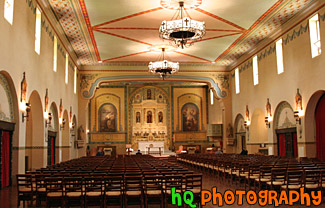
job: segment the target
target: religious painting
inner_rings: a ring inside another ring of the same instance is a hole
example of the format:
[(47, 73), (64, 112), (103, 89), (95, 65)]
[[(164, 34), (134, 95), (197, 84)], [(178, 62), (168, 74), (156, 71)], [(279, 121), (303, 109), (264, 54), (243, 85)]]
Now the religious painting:
[(149, 111), (147, 113), (147, 123), (152, 123), (152, 113), (153, 112)]
[(158, 114), (158, 119), (159, 123), (162, 123), (163, 121), (163, 113), (160, 111)]
[(182, 127), (183, 131), (198, 131), (199, 129), (199, 110), (197, 106), (194, 104), (192, 103), (188, 103), (184, 105), (181, 110), (182, 116)]
[(136, 123), (140, 123), (140, 121), (141, 115), (140, 117), (140, 112), (136, 112)]
[(103, 132), (116, 132), (117, 130), (116, 126), (117, 120), (116, 122), (117, 116), (117, 112), (116, 107), (112, 104), (107, 103), (105, 104), (104, 104), (100, 107), (98, 112), (99, 116), (100, 131)]

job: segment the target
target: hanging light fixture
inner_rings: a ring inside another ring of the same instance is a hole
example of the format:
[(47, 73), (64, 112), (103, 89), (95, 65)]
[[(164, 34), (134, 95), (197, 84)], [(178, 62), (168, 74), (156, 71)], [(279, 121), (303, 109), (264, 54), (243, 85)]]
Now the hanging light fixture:
[[(205, 29), (205, 22), (200, 21), (192, 20), (184, 7), (184, 1), (179, 1), (179, 8), (176, 13), (171, 21), (164, 20), (161, 25), (159, 29), (159, 34), (160, 38), (164, 39), (169, 40), (175, 45), (182, 48), (191, 46), (195, 42), (202, 39), (206, 32)], [(184, 13), (187, 15), (184, 18)]]
[(179, 63), (177, 62), (173, 62), (165, 60), (165, 47), (161, 47), (162, 53), (159, 59), (157, 59), (161, 61), (151, 62), (148, 64), (149, 72), (157, 74), (164, 80), (168, 75), (173, 74), (179, 71)]

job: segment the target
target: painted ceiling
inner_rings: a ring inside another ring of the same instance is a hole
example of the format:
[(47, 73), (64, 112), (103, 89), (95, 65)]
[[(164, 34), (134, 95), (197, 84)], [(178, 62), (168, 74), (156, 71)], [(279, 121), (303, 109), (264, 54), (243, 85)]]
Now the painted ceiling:
[[(162, 20), (171, 20), (177, 10), (178, 0), (56, 0), (47, 0), (56, 16), (82, 65), (93, 65), (113, 63), (144, 63), (157, 60), (161, 52), (151, 49), (155, 46), (163, 44), (168, 45), (168, 41), (160, 39), (158, 32)], [(206, 34), (203, 39), (188, 48), (172, 50), (167, 52), (167, 58), (172, 61), (177, 61), (181, 63), (213, 63), (220, 65), (227, 66), (251, 49), (259, 42), (276, 30), (283, 24), (315, 0), (184, 0), (184, 4), (191, 18), (195, 20), (204, 21), (206, 25)]]

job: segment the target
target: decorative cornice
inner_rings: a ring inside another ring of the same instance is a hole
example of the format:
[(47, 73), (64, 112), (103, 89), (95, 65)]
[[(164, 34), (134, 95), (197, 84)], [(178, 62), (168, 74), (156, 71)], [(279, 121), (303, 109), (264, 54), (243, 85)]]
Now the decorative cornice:
[[(87, 99), (88, 99), (92, 98), (97, 87), (99, 87), (100, 83), (107, 81), (132, 80), (153, 80), (157, 79), (157, 76), (153, 75), (129, 75), (125, 76), (119, 76), (103, 77), (99, 78), (93, 82), (88, 92), (87, 90), (86, 90), (82, 92), (82, 96)], [(191, 76), (173, 75), (175, 76), (170, 77), (169, 80), (192, 80), (197, 82), (199, 81), (203, 82), (210, 83), (212, 88), (216, 91), (217, 96), (220, 98), (224, 98), (227, 96), (227, 92), (220, 89), (219, 85), (213, 79), (209, 77)]]

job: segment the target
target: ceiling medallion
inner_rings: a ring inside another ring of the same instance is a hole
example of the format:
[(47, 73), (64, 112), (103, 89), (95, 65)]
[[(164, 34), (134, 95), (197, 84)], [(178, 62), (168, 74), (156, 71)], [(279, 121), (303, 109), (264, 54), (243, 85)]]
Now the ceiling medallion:
[[(181, 0), (161, 0), (160, 3), (163, 8), (175, 10), (179, 9), (179, 1)], [(193, 9), (198, 7), (202, 4), (202, 0), (183, 0), (184, 4), (185, 2), (184, 9)]]
[(179, 63), (177, 62), (173, 62), (165, 60), (165, 49), (163, 46), (161, 49), (162, 53), (156, 62), (150, 62), (148, 66), (149, 70), (149, 72), (156, 74), (158, 74), (164, 81), (167, 76), (175, 73), (179, 71)]
[[(201, 21), (192, 20), (184, 7), (184, 1), (179, 1), (179, 8), (176, 13), (171, 21), (164, 20), (161, 25), (159, 29), (159, 36), (163, 39), (170, 40), (172, 44), (183, 49), (184, 47), (188, 47), (193, 44), (193, 43), (202, 39), (206, 32), (205, 29), (205, 22)], [(183, 16), (185, 12), (187, 16)]]

